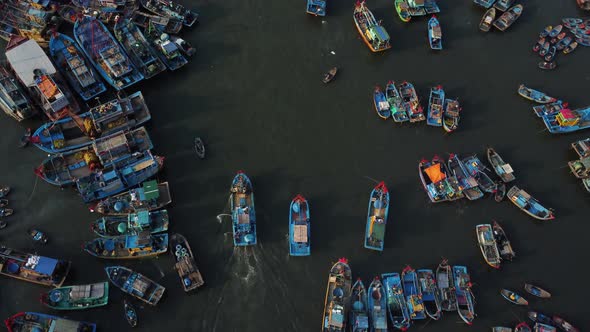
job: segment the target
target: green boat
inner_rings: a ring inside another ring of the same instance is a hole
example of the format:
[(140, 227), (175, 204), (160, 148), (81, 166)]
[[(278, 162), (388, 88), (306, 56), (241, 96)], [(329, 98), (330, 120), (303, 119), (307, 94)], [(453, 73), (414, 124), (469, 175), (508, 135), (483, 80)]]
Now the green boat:
[(109, 283), (106, 281), (93, 284), (70, 286), (56, 288), (42, 294), (40, 299), (41, 303), (52, 309), (59, 310), (77, 310), (93, 308), (106, 305), (108, 302), (108, 297)]
[(97, 220), (91, 224), (91, 229), (98, 235), (102, 237), (115, 237), (123, 235), (135, 235), (142, 232), (155, 233), (163, 232), (168, 230), (169, 219), (167, 209), (150, 212), (146, 210), (142, 210), (131, 214), (119, 216), (105, 216)]

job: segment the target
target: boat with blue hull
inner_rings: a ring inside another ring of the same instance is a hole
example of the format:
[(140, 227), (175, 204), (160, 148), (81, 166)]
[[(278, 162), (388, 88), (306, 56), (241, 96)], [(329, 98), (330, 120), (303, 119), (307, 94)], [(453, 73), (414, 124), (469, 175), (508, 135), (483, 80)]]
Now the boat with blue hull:
[(350, 267), (346, 258), (340, 258), (332, 267), (330, 271), (329, 276), (326, 293), (324, 309), (322, 319), (322, 332), (342, 332), (347, 331), (346, 327), (347, 317), (350, 307), (350, 301), (352, 290), (352, 272)]
[(400, 275), (397, 273), (388, 273), (380, 275), (385, 289), (387, 304), (387, 311), (394, 328), (404, 331), (410, 327), (410, 317), (407, 305), (404, 296)]
[(376, 86), (374, 90), (373, 95), (374, 106), (377, 113), (380, 118), (384, 119), (388, 119), (391, 115), (390, 105), (388, 102), (385, 94), (379, 86)]
[(96, 212), (105, 215), (124, 215), (137, 212), (143, 210), (153, 211), (164, 207), (172, 202), (168, 182), (159, 183), (155, 180), (143, 182), (140, 187), (134, 188), (128, 191), (100, 201), (95, 205), (90, 207), (90, 212)]
[(61, 287), (67, 276), (70, 270), (71, 262), (38, 255), (21, 252), (4, 246), (0, 246), (0, 274), (9, 277), (49, 287)]
[(438, 85), (438, 86), (431, 88), (430, 92), (429, 103), (427, 114), (427, 125), (438, 127), (442, 127), (443, 106), (444, 108), (445, 93), (442, 86)]
[(524, 212), (530, 216), (536, 219), (541, 220), (551, 220), (555, 218), (553, 212), (541, 205), (538, 201), (525, 191), (515, 186), (509, 189), (507, 196), (511, 202)]
[(508, 183), (516, 179), (515, 178), (512, 167), (502, 159), (500, 155), (491, 147), (487, 149), (487, 157), (489, 162), (492, 166), (496, 174), (501, 178), (504, 183)]
[(84, 250), (91, 255), (98, 258), (111, 259), (136, 259), (146, 257), (150, 257), (165, 253), (168, 249), (168, 234), (150, 234), (148, 232), (137, 235), (131, 235), (108, 238), (97, 238), (84, 244)]
[(104, 268), (110, 281), (124, 292), (142, 301), (154, 306), (159, 302), (165, 290), (165, 288), (143, 275), (127, 268), (122, 266), (110, 266)]
[(146, 33), (146, 37), (151, 43), (155, 50), (157, 55), (169, 70), (173, 71), (182, 67), (188, 63), (188, 61), (183, 55), (181, 50), (177, 44), (173, 42), (171, 36), (163, 32), (151, 23), (149, 23), (148, 27), (145, 31)]
[(438, 19), (433, 15), (430, 19), (428, 23), (428, 33), (429, 43), (432, 50), (441, 50), (443, 49), (442, 42), (442, 31)]
[(135, 235), (146, 232), (153, 234), (166, 231), (168, 230), (169, 222), (168, 213), (166, 209), (150, 212), (146, 210), (140, 211), (136, 213), (120, 216), (106, 216), (99, 219), (92, 223), (90, 227), (94, 233), (101, 237), (114, 237), (126, 235)]
[(426, 118), (424, 114), (422, 106), (421, 106), (413, 84), (405, 81), (399, 85), (399, 92), (403, 99), (403, 101), (406, 105), (406, 109), (408, 113), (410, 123), (411, 122), (415, 122), (424, 121)]
[(326, 15), (326, 1), (324, 0), (307, 0), (306, 13), (316, 16), (322, 16), (322, 17)]
[(169, 0), (139, 0), (142, 6), (147, 10), (159, 16), (166, 17), (176, 20), (178, 20), (182, 22), (184, 26), (190, 27), (197, 22), (198, 17), (198, 13), (188, 9), (181, 5), (177, 3), (173, 2)]
[(113, 31), (115, 37), (126, 51), (132, 61), (144, 77), (146, 80), (166, 70), (166, 67), (160, 59), (143, 34), (135, 24), (128, 19), (119, 19), (115, 25)]
[(195, 261), (195, 257), (186, 238), (182, 234), (175, 233), (170, 236), (170, 254), (174, 257), (175, 261), (174, 269), (177, 271), (182, 285), (185, 292), (189, 292), (198, 288), (204, 285), (204, 281), (202, 276)]
[(91, 109), (87, 112), (78, 116), (64, 118), (52, 123), (47, 123), (38, 128), (32, 135), (31, 140), (35, 146), (48, 153), (62, 153), (67, 151), (81, 148), (91, 144), (94, 139), (120, 131), (136, 127), (146, 122), (152, 118), (142, 94), (139, 90), (128, 97), (116, 99), (110, 101), (102, 104)]
[(453, 266), (452, 268), (457, 304), (457, 310), (459, 315), (464, 322), (471, 326), (475, 317), (473, 297), (471, 290), (471, 284), (470, 277), (467, 270), (466, 266)]
[(144, 77), (135, 67), (131, 62), (128, 57), (107, 29), (102, 22), (92, 17), (85, 16), (76, 21), (74, 27), (74, 37), (84, 53), (104, 79), (117, 91), (127, 88), (141, 81)]
[(488, 193), (495, 193), (496, 187), (497, 189), (497, 184), (488, 176), (486, 172), (487, 168), (483, 164), (476, 155), (472, 155), (463, 159), (462, 162), (466, 170), (466, 172), (475, 178), (481, 190)]
[(290, 241), (289, 251), (291, 256), (306, 256), (310, 255), (310, 215), (308, 201), (301, 195), (297, 195), (292, 201), (290, 205), (289, 222), (289, 243)]
[(71, 3), (75, 6), (81, 8), (93, 8), (105, 12), (114, 12), (123, 10), (128, 1), (126, 0), (72, 0)]
[(436, 203), (450, 200), (449, 199), (448, 194), (452, 190), (447, 180), (446, 167), (443, 167), (443, 162), (435, 156), (432, 161), (429, 161), (424, 159), (420, 161), (418, 166), (419, 174), (421, 180), (424, 188), (431, 202)]
[(480, 189), (476, 179), (469, 173), (460, 159), (456, 154), (450, 154), (447, 164), (449, 172), (456, 178), (459, 185), (461, 186), (463, 195), (470, 200), (476, 200), (482, 198), (484, 195), (483, 191)]
[(375, 250), (382, 251), (384, 247), (384, 242), (389, 206), (389, 193), (384, 182), (380, 182), (372, 191), (370, 197), (367, 216), (365, 239), (364, 244), (365, 248)]
[(401, 275), (403, 286), (404, 295), (405, 295), (409, 313), (412, 320), (421, 320), (426, 318), (425, 310), (418, 282), (416, 271), (410, 266), (406, 266), (403, 270)]
[(589, 128), (590, 128), (590, 106), (587, 107), (573, 110), (566, 108), (554, 114), (544, 116), (543, 119), (545, 125), (550, 133), (555, 134), (568, 133)]
[(389, 81), (386, 86), (386, 91), (385, 93), (388, 104), (389, 103), (391, 114), (392, 119), (396, 122), (400, 123), (409, 121), (408, 115), (406, 111), (406, 107), (394, 81)]
[(232, 227), (234, 242), (234, 246), (248, 246), (257, 244), (256, 221), (253, 187), (251, 182), (247, 175), (242, 171), (238, 171), (232, 182), (230, 189), (230, 207), (232, 215)]
[(537, 105), (533, 106), (533, 110), (536, 115), (541, 118), (548, 115), (554, 114), (568, 107), (570, 105), (566, 102), (564, 102), (560, 100), (559, 100), (552, 103), (546, 104)]
[(369, 332), (370, 328), (368, 310), (370, 310), (367, 298), (367, 293), (363, 283), (361, 279), (358, 279), (352, 286), (351, 304), (350, 321), (349, 319), (350, 328), (351, 332)]
[(442, 316), (442, 312), (441, 303), (442, 301), (440, 291), (438, 288), (434, 272), (429, 269), (418, 269), (417, 272), (419, 290), (421, 294), (424, 307), (426, 313), (431, 319), (435, 320), (439, 320)]
[(485, 8), (489, 8), (492, 7), (492, 6), (496, 0), (473, 0), (474, 3)]
[(30, 118), (36, 114), (36, 109), (21, 85), (5, 67), (0, 65), (0, 108), (8, 115), (20, 122), (21, 121)]
[(369, 286), (368, 293), (368, 306), (371, 325), (370, 332), (387, 332), (388, 328), (387, 319), (387, 301), (385, 291), (382, 283), (379, 277), (375, 277)]
[(94, 323), (84, 322), (71, 320), (52, 315), (35, 312), (20, 312), (6, 319), (4, 322), (9, 332), (55, 331), (72, 332), (96, 332), (96, 324)]
[(544, 104), (551, 103), (556, 101), (556, 98), (551, 97), (542, 92), (527, 87), (523, 84), (521, 84), (518, 89), (518, 94), (524, 98), (538, 103), (540, 104)]
[(64, 34), (56, 32), (52, 34), (49, 44), (49, 49), (51, 57), (57, 65), (58, 69), (66, 78), (70, 84), (83, 100), (87, 101), (101, 94), (106, 91), (106, 87), (100, 79), (93, 68), (89, 65), (84, 57), (82, 52), (76, 44), (74, 40)]

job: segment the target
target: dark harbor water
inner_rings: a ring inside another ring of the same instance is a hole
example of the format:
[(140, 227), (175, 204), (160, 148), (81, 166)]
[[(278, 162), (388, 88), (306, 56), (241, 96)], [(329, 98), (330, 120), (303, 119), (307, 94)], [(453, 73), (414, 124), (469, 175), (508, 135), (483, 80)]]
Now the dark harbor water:
[[(24, 128), (40, 126), (40, 120), (18, 124), (3, 114), (0, 118), (0, 183), (14, 187), (9, 197), (15, 213), (6, 229), (0, 231), (0, 244), (71, 260), (74, 265), (65, 285), (91, 283), (107, 279), (103, 267), (123, 263), (167, 287), (163, 300), (154, 308), (138, 304), (141, 331), (316, 331), (320, 328), (328, 271), (338, 257), (348, 257), (354, 278), (361, 277), (367, 286), (373, 276), (387, 272), (400, 272), (407, 263), (416, 268), (435, 268), (442, 257), (469, 268), (474, 286), (477, 317), (473, 327), (466, 326), (455, 313), (448, 313), (438, 322), (416, 322), (413, 331), (487, 331), (494, 325), (514, 326), (526, 317), (527, 308), (514, 306), (500, 297), (499, 290), (505, 287), (522, 293), (523, 282), (534, 282), (554, 293), (551, 301), (529, 298), (530, 308), (562, 315), (584, 331), (590, 329), (586, 299), (590, 195), (567, 169), (567, 161), (577, 157), (568, 144), (590, 135), (589, 131), (562, 136), (550, 135), (532, 111), (530, 102), (516, 95), (520, 82), (580, 107), (590, 104), (589, 49), (581, 47), (569, 56), (558, 55), (559, 68), (554, 73), (537, 70), (538, 57), (530, 52), (539, 31), (546, 25), (556, 25), (562, 17), (582, 17), (573, 0), (524, 1), (524, 15), (506, 32), (480, 33), (477, 27), (484, 10), (467, 1), (440, 1), (444, 51), (434, 54), (427, 45), (427, 18), (402, 25), (393, 8), (393, 1), (369, 0), (368, 5), (392, 35), (392, 50), (373, 55), (360, 39), (352, 19), (353, 1), (330, 0), (326, 19), (306, 16), (305, 1), (227, 0), (189, 3), (201, 13), (200, 26), (181, 32), (199, 51), (190, 64), (177, 72), (166, 73), (128, 90), (142, 90), (153, 116), (148, 127), (157, 153), (166, 157), (165, 169), (157, 179), (170, 181), (174, 203), (169, 207), (171, 231), (183, 233), (188, 238), (207, 286), (188, 297), (183, 292), (170, 255), (136, 261), (111, 262), (94, 258), (80, 250), (82, 243), (93, 238), (88, 225), (99, 216), (89, 212), (73, 189), (61, 190), (34, 178), (33, 170), (46, 155), (36, 148), (18, 149), (16, 145)], [(516, 184), (556, 211), (556, 220), (538, 224), (507, 201), (499, 203), (488, 197), (479, 201), (430, 204), (418, 178), (417, 165), (420, 158), (438, 155), (478, 153), (485, 160), (485, 147), (492, 145), (515, 170)], [(391, 79), (413, 82), (425, 107), (430, 87), (441, 83), (449, 97), (458, 97), (463, 108), (460, 130), (450, 135), (424, 124), (398, 126), (378, 118), (372, 106), (372, 88)], [(236, 170), (244, 170), (253, 181), (257, 209), (259, 245), (252, 248), (233, 248), (229, 217), (220, 222), (216, 216), (228, 212), (228, 190)], [(363, 248), (368, 197), (376, 179), (385, 181), (392, 194), (384, 252), (378, 253)], [(519, 256), (495, 271), (485, 264), (476, 243), (475, 224), (500, 220)], [(303, 258), (288, 257), (288, 210), (291, 199), (299, 192), (310, 201), (312, 226), (312, 256)], [(0, 279), (0, 318), (22, 311), (51, 312), (36, 300), (45, 288), (4, 277)], [(77, 312), (52, 312), (73, 319), (98, 322), (100, 331), (128, 330), (122, 311), (123, 293), (113, 286), (107, 307)], [(49, 233), (50, 244), (36, 248), (24, 232), (33, 225)], [(202, 136), (208, 147), (208, 158), (201, 162), (193, 151), (193, 137)], [(321, 83), (322, 74), (334, 65), (340, 68), (337, 79), (327, 87)]]

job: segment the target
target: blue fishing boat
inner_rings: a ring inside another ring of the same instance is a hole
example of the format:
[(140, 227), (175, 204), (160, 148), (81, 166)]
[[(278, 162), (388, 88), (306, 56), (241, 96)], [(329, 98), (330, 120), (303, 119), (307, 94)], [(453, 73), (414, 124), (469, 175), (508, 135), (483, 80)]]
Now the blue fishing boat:
[(431, 161), (423, 159), (418, 164), (419, 175), (425, 190), (431, 202), (436, 203), (449, 200), (447, 195), (448, 189), (447, 175), (441, 161), (436, 157)]
[(308, 201), (301, 195), (297, 195), (292, 201), (290, 205), (289, 222), (289, 238), (290, 242), (289, 251), (291, 256), (306, 256), (310, 255), (310, 215)]
[(410, 83), (404, 80), (399, 86), (399, 91), (404, 103), (406, 104), (406, 109), (411, 123), (412, 122), (416, 122), (423, 121), (427, 118), (425, 116), (414, 86)]
[(540, 312), (531, 311), (527, 313), (528, 318), (534, 322), (543, 324), (552, 325), (558, 325), (553, 321), (552, 317), (549, 316)]
[(483, 164), (476, 155), (472, 155), (463, 159), (462, 162), (465, 168), (466, 172), (472, 176), (477, 182), (481, 190), (488, 193), (494, 193), (497, 188), (497, 184), (490, 178), (486, 172), (487, 168)]
[(375, 277), (371, 283), (368, 290), (368, 308), (370, 317), (371, 325), (370, 332), (387, 332), (388, 328), (387, 319), (387, 301), (385, 291), (383, 286), (379, 277)]
[(376, 86), (374, 90), (373, 96), (374, 106), (377, 113), (382, 119), (388, 119), (391, 115), (390, 105), (389, 104), (385, 95), (382, 90), (379, 86)]
[(48, 153), (62, 153), (67, 151), (81, 148), (90, 145), (94, 139), (120, 131), (132, 128), (141, 125), (152, 118), (142, 94), (138, 91), (125, 98), (115, 99), (95, 107), (91, 109), (87, 112), (78, 116), (64, 118), (52, 123), (47, 123), (38, 128), (31, 137), (31, 142), (35, 144), (40, 149)]
[(115, 37), (126, 51), (131, 60), (146, 79), (148, 79), (158, 74), (166, 69), (166, 67), (160, 59), (143, 34), (135, 24), (128, 19), (119, 19), (114, 26), (113, 32)]
[(463, 195), (470, 200), (476, 200), (482, 198), (484, 195), (483, 191), (480, 189), (476, 179), (468, 172), (464, 165), (456, 154), (450, 154), (447, 164), (449, 172), (457, 179), (459, 185), (461, 186)]
[(369, 324), (369, 318), (368, 313), (369, 307), (366, 290), (363, 283), (360, 278), (352, 285), (351, 306), (350, 321), (349, 321), (351, 332), (369, 332), (370, 325)]
[(188, 60), (184, 57), (181, 50), (176, 43), (174, 43), (168, 34), (163, 32), (150, 22), (147, 29), (145, 30), (146, 34), (146, 38), (150, 41), (158, 56), (168, 69), (173, 71), (187, 64)]
[(545, 125), (550, 133), (554, 134), (559, 133), (568, 133), (589, 128), (590, 128), (590, 106), (587, 107), (573, 110), (565, 108), (555, 113), (544, 116), (543, 119)]
[(74, 40), (64, 34), (56, 32), (52, 34), (49, 44), (50, 54), (60, 71), (66, 78), (70, 84), (83, 100), (87, 101), (101, 94), (106, 91), (106, 87), (100, 80), (91, 66), (87, 65), (86, 60)]
[(402, 271), (401, 277), (403, 285), (403, 289), (409, 313), (412, 320), (421, 320), (426, 318), (425, 310), (422, 299), (422, 295), (419, 288), (417, 275), (415, 270), (410, 266), (406, 266)]
[(543, 206), (534, 198), (529, 194), (523, 190), (515, 186), (509, 189), (507, 196), (511, 202), (524, 212), (530, 216), (536, 219), (541, 220), (551, 220), (555, 218), (553, 212)]
[(400, 275), (397, 273), (388, 273), (380, 275), (385, 289), (387, 304), (387, 309), (389, 316), (394, 328), (404, 331), (410, 327), (410, 317), (407, 305), (404, 297)]
[(446, 98), (444, 103), (444, 107), (443, 118), (442, 122), (444, 130), (449, 133), (453, 132), (458, 129), (460, 118), (460, 111), (462, 110), (457, 99)]
[(150, 212), (146, 210), (143, 210), (136, 213), (119, 216), (105, 216), (90, 224), (91, 229), (98, 235), (101, 237), (116, 237), (126, 235), (135, 235), (147, 232), (153, 234), (166, 231), (168, 230), (169, 223), (169, 219), (167, 210), (162, 210)]
[(325, 16), (326, 14), (326, 1), (324, 0), (307, 0), (306, 13), (317, 16)]
[(330, 271), (325, 299), (324, 309), (322, 319), (322, 332), (342, 332), (346, 331), (346, 322), (350, 304), (350, 300), (352, 289), (351, 285), (352, 273), (351, 269), (346, 258), (340, 258), (332, 267)]
[(430, 92), (429, 103), (427, 114), (427, 125), (439, 127), (442, 126), (443, 106), (444, 108), (445, 93), (442, 86), (438, 85), (438, 86), (431, 88)]
[(387, 102), (389, 103), (391, 114), (391, 116), (394, 121), (399, 123), (409, 121), (408, 115), (406, 111), (406, 106), (404, 103), (402, 98), (397, 89), (395, 82), (390, 80), (387, 84), (386, 89), (386, 93), (385, 91)]
[(76, 179), (76, 184), (78, 191), (82, 197), (83, 201), (87, 203), (114, 195), (139, 184), (147, 180), (156, 174), (163, 166), (164, 158), (155, 156), (152, 156), (149, 150), (144, 152), (134, 155), (126, 159), (120, 164), (116, 162), (108, 164), (101, 172), (92, 174), (88, 176)]
[(21, 252), (4, 246), (0, 246), (0, 274), (9, 277), (49, 287), (61, 287), (67, 276), (70, 270), (71, 262), (38, 255)]
[(466, 266), (453, 266), (452, 268), (454, 281), (457, 304), (457, 310), (459, 315), (464, 322), (469, 325), (472, 325), (475, 315), (474, 309), (473, 296), (471, 292), (471, 284), (470, 277), (467, 270)]
[(370, 197), (367, 216), (365, 239), (364, 246), (368, 249), (382, 251), (384, 247), (384, 239), (386, 228), (389, 205), (389, 193), (384, 182), (380, 182), (372, 191)]
[(239, 170), (232, 182), (230, 189), (230, 207), (232, 215), (232, 226), (234, 242), (234, 246), (246, 246), (257, 244), (256, 223), (256, 218), (254, 200), (253, 187), (251, 182), (247, 175)]
[(433, 15), (430, 19), (428, 23), (428, 36), (431, 49), (436, 50), (441, 50), (443, 49), (442, 42), (442, 32), (439, 21), (437, 20), (436, 16)]
[(440, 290), (438, 288), (435, 276), (433, 271), (429, 269), (418, 269), (417, 272), (419, 290), (421, 294), (424, 307), (426, 313), (431, 319), (436, 320), (440, 319), (442, 317), (441, 306), (441, 302), (442, 302)]
[(144, 78), (131, 62), (128, 57), (104, 25), (104, 24), (93, 17), (85, 16), (74, 23), (74, 37), (84, 53), (104, 79), (118, 91), (133, 85), (140, 81)]
[(104, 268), (110, 281), (124, 292), (142, 301), (155, 306), (159, 301), (165, 291), (165, 288), (143, 275), (122, 266), (110, 266)]
[(154, 14), (176, 20), (182, 21), (183, 25), (190, 27), (197, 22), (198, 17), (198, 13), (188, 9), (181, 5), (177, 3), (173, 2), (169, 0), (140, 0), (141, 5), (146, 9)]
[(100, 201), (95, 205), (89, 208), (90, 212), (95, 212), (106, 215), (124, 215), (137, 212), (143, 210), (153, 211), (164, 207), (172, 202), (168, 182), (158, 183), (155, 179), (142, 183), (141, 187), (134, 188), (128, 191)]
[(96, 324), (87, 322), (83, 322), (71, 320), (52, 315), (34, 312), (20, 312), (10, 317), (4, 321), (9, 332), (55, 331), (72, 332), (96, 332)]
[(150, 234), (146, 233), (108, 238), (97, 238), (84, 244), (84, 250), (91, 255), (99, 258), (110, 259), (134, 259), (155, 256), (167, 252), (168, 248), (168, 234)]
[(4, 66), (0, 66), (0, 108), (8, 115), (18, 121), (21, 121), (30, 118), (36, 114), (36, 110), (24, 89), (20, 84)]
[(527, 87), (523, 84), (521, 84), (518, 89), (518, 94), (523, 97), (527, 99), (541, 104), (545, 104), (555, 102), (557, 99), (549, 96), (544, 93)]
[(501, 178), (504, 183), (507, 183), (515, 180), (514, 172), (510, 164), (506, 163), (494, 149), (490, 147), (487, 150), (487, 155), (489, 163), (491, 164), (496, 174)]
[(489, 8), (492, 7), (492, 6), (496, 0), (473, 0), (474, 3), (481, 6), (485, 8)]

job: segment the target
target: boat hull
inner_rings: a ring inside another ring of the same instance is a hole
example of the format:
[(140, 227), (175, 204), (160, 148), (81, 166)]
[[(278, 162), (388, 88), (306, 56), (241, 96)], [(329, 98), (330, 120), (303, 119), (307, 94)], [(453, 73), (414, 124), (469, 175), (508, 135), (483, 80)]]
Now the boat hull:
[(310, 215), (308, 202), (303, 196), (297, 195), (292, 201), (290, 205), (289, 222), (289, 252), (291, 256), (309, 256), (311, 252), (310, 241)]
[(233, 236), (235, 246), (249, 246), (257, 244), (257, 237), (256, 228), (257, 230), (253, 188), (252, 184), (247, 175), (240, 171), (234, 178), (230, 190), (230, 208), (232, 212)]
[(375, 187), (371, 193), (369, 203), (367, 215), (366, 229), (364, 247), (372, 250), (383, 251), (384, 245), (385, 230), (387, 222), (389, 203), (389, 193), (383, 181)]

